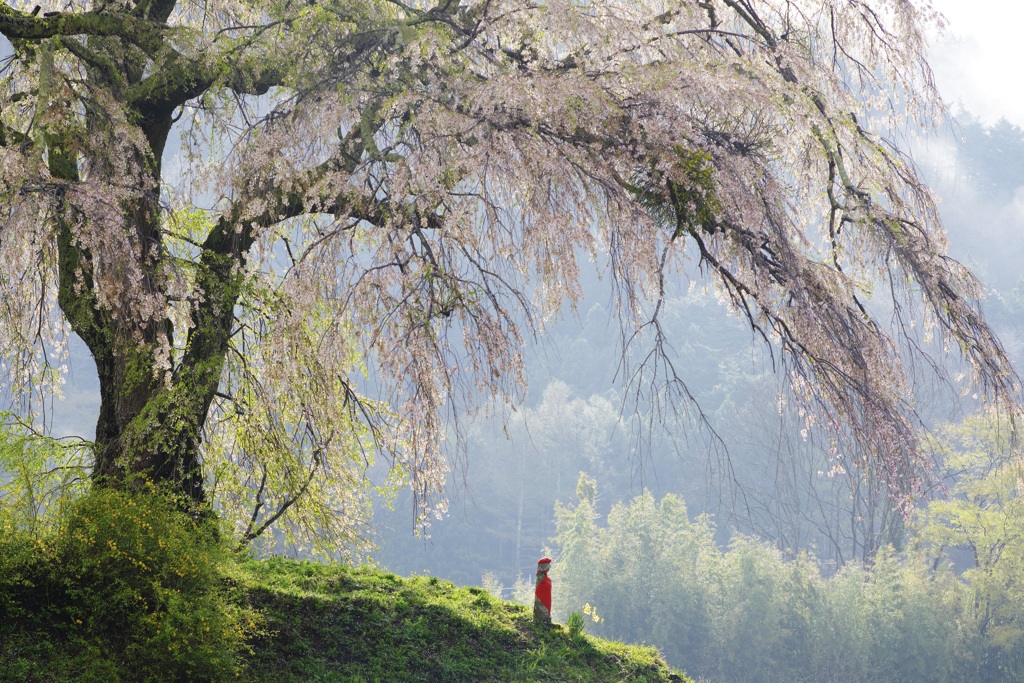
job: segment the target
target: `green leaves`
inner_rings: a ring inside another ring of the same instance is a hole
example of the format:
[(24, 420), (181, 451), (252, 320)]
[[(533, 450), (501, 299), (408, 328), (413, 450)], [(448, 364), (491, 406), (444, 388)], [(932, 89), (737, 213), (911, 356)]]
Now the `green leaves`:
[[(202, 681), (225, 680), (236, 672), (245, 640), (255, 632), (260, 618), (251, 610), (240, 605), (231, 590), (237, 560), (211, 521), (197, 522), (182, 511), (183, 501), (149, 486), (134, 494), (107, 488), (94, 488), (87, 494), (48, 512), (52, 525), (31, 535), (21, 528), (0, 535), (0, 643), (15, 642), (26, 659), (52, 668), (61, 679), (85, 679), (155, 681), (179, 680)], [(0, 663), (13, 654), (0, 644)], [(0, 525), (4, 520), (4, 508), (0, 508)]]
[(936, 558), (949, 557), (955, 549), (968, 554), (971, 564), (963, 570), (963, 576), (973, 595), (968, 611), (973, 625), (987, 641), (992, 653), (984, 662), (993, 677), (995, 670), (1018, 671), (1024, 666), (1024, 502), (1021, 496), (1021, 482), (1024, 478), (1019, 451), (1014, 448), (1005, 426), (993, 416), (980, 413), (957, 424), (943, 426), (930, 444), (940, 460), (944, 474), (954, 481), (947, 496), (930, 502), (918, 519), (921, 539)]
[(86, 464), (89, 453), (88, 445), (78, 440), (62, 441), (30, 434), (8, 413), (0, 413), (0, 524), (6, 525), (3, 531), (11, 531), (16, 528), (30, 534), (41, 533), (52, 525), (55, 513), (84, 491), (88, 475)]
[(682, 145), (676, 145), (669, 156), (665, 158), (663, 163), (657, 159), (652, 160), (649, 169), (634, 176), (628, 187), (635, 200), (647, 209), (672, 231), (670, 240), (675, 240), (686, 234), (696, 235), (700, 232), (706, 235), (714, 233), (721, 205), (716, 193), (715, 167), (712, 155), (704, 150), (690, 149)]

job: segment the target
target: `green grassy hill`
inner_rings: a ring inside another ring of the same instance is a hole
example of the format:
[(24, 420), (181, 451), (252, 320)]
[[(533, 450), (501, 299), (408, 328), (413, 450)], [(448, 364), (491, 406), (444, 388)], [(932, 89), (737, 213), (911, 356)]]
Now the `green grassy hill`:
[(564, 626), (542, 627), (535, 625), (526, 607), (494, 598), (481, 588), (460, 588), (432, 577), (403, 578), (372, 570), (277, 559), (245, 563), (242, 586), (252, 605), (264, 614), (263, 634), (251, 642), (252, 651), (245, 659), (244, 681), (596, 681), (690, 681), (668, 667), (653, 648), (620, 644), (585, 635), (573, 639)]
[(461, 588), (428, 576), (403, 579), (381, 571), (283, 559), (253, 560), (233, 552), (237, 546), (208, 519), (188, 517), (173, 500), (155, 492), (129, 493), (97, 487), (69, 505), (49, 525), (33, 530), (21, 527), (9, 508), (0, 505), (0, 682), (61, 683), (92, 681), (99, 683), (301, 682), (510, 681), (687, 681), (669, 669), (654, 648), (623, 645), (569, 632), (564, 626), (537, 626), (525, 607), (496, 599), (481, 588)]

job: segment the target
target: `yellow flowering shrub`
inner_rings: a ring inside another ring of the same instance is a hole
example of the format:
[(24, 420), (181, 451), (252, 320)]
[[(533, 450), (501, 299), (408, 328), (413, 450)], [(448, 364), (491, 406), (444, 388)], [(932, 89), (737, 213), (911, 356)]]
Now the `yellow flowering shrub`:
[[(215, 681), (232, 677), (247, 636), (258, 626), (256, 613), (233, 602), (230, 589), (235, 559), (213, 520), (191, 517), (177, 501), (150, 487), (139, 493), (97, 487), (68, 505), (45, 538), (14, 528), (0, 512), (0, 526), (13, 532), (0, 539), (0, 567), (8, 578), (0, 582), (0, 641), (7, 637), (36, 652), (35, 660), (46, 660), (43, 649), (59, 654), (50, 658), (63, 672), (58, 679), (81, 679), (137, 681)], [(7, 656), (0, 647), (0, 663)]]

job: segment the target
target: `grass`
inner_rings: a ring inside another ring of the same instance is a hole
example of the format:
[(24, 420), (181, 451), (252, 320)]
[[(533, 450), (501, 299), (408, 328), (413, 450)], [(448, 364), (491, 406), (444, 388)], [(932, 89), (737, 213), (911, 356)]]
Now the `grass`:
[(494, 598), (480, 587), (461, 588), (432, 577), (401, 578), (383, 571), (276, 558), (264, 560), (247, 559), (230, 552), (230, 543), (156, 493), (131, 497), (111, 489), (97, 489), (70, 506), (53, 530), (34, 535), (0, 519), (0, 682), (63, 683), (78, 681), (150, 683), (373, 682), (610, 681), (687, 682), (686, 678), (668, 668), (655, 649), (607, 641), (560, 626), (536, 625), (526, 607)]
[(587, 635), (572, 638), (565, 626), (537, 626), (526, 607), (496, 599), (479, 587), (462, 588), (432, 577), (404, 578), (374, 570), (278, 559), (245, 562), (241, 588), (252, 606), (264, 614), (262, 633), (250, 641), (251, 651), (243, 661), (242, 680), (254, 682), (321, 681), (376, 682), (411, 681), (595, 681), (690, 681), (668, 667), (654, 648), (611, 642)]

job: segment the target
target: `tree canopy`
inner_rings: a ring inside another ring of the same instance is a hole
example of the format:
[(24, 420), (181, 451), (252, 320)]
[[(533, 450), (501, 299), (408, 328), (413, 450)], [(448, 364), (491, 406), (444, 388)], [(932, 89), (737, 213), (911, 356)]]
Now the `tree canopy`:
[[(0, 337), (11, 388), (26, 411), (59, 386), (61, 348), (71, 331), (83, 338), (96, 361), (102, 395), (91, 476), (103, 483), (166, 482), (198, 503), (216, 502), (250, 538), (281, 514), (341, 536), (352, 532), (366, 500), (362, 477), (377, 452), (426, 504), (442, 485), (445, 419), (484, 396), (513, 394), (523, 386), (521, 347), (549, 314), (580, 296), (579, 273), (589, 259), (608, 264), (628, 344), (647, 344), (652, 351), (631, 376), (648, 386), (679, 380), (658, 317), (668, 281), (699, 271), (778, 353), (813, 423), (857, 435), (899, 496), (915, 490), (919, 449), (899, 336), (922, 324), (964, 355), (986, 395), (1011, 400), (1018, 380), (978, 308), (979, 283), (948, 255), (934, 199), (888, 134), (905, 115), (928, 122), (942, 111), (923, 55), (925, 26), (938, 21), (926, 2), (899, 0), (688, 1), (376, 0), (118, 0), (110, 2), (0, 3), (0, 31), (14, 49), (0, 64)], [(895, 326), (873, 318), (876, 310), (891, 310)]]

